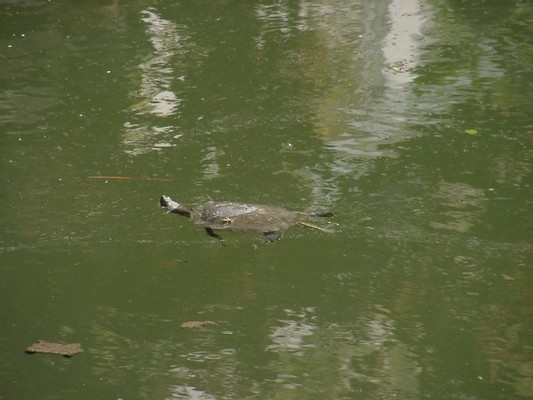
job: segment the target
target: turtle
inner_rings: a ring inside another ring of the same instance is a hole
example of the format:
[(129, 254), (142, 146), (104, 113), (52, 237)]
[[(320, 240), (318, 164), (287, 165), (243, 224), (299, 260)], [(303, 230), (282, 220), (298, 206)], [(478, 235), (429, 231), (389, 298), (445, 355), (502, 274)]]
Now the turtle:
[(162, 195), (160, 199), (160, 206), (168, 212), (187, 217), (196, 225), (203, 227), (208, 235), (224, 243), (224, 239), (213, 230), (222, 230), (242, 232), (256, 232), (262, 234), (262, 242), (271, 243), (280, 239), (284, 230), (296, 225), (305, 226), (324, 231), (324, 229), (305, 222), (310, 216), (323, 217), (329, 217), (334, 215), (330, 212), (309, 214), (291, 211), (279, 206), (241, 203), (237, 202), (219, 202), (211, 201), (189, 208), (173, 200), (168, 196)]

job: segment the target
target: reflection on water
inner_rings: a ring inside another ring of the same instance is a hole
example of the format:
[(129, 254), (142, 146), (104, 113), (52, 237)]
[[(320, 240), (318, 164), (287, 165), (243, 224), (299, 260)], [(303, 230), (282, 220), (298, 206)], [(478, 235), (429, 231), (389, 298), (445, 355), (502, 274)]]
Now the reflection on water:
[[(502, 399), (533, 396), (532, 350), (531, 225), (531, 53), (531, 6), (525, 2), (503, 6), (494, 1), (472, 2), (407, 0), (358, 2), (309, 0), (268, 2), (91, 1), (86, 4), (67, 0), (59, 2), (2, 2), (0, 10), (6, 21), (0, 28), (2, 78), (0, 84), (2, 175), (1, 295), (2, 361), (0, 376), (9, 398), (57, 398), (76, 392), (83, 398), (336, 399), (441, 398)], [(327, 233), (293, 229), (278, 243), (264, 246), (245, 234), (234, 234), (224, 247), (183, 220), (168, 219), (156, 204), (160, 193), (176, 194), (181, 201), (193, 203), (215, 198), (271, 203), (309, 211), (332, 209), (335, 230)], [(23, 358), (18, 351), (41, 338), (81, 342), (86, 351), (75, 359), (57, 361), (42, 357)], [(158, 180), (86, 180), (92, 175), (172, 177), (171, 183)], [(218, 325), (186, 330), (179, 323), (190, 320), (215, 320)]]
[[(272, 363), (278, 372), (274, 381), (279, 387), (274, 398), (285, 398), (292, 389), (303, 388), (337, 398), (353, 393), (356, 386), (363, 392), (372, 391), (377, 396), (402, 396), (402, 398), (416, 398), (419, 394), (419, 386), (417, 378), (422, 373), (422, 368), (416, 360), (416, 356), (407, 346), (397, 339), (395, 322), (382, 312), (367, 313), (348, 325), (333, 324), (326, 327), (317, 326), (319, 319), (311, 306), (299, 312), (285, 310), (287, 315), (298, 319), (282, 320), (282, 325), (274, 329), (271, 335), (273, 343), (266, 349), (280, 354), (278, 360)], [(330, 382), (326, 392), (320, 384), (325, 381)]]
[[(65, 69), (62, 59), (64, 40), (57, 31), (52, 30), (36, 36), (29, 32), (22, 32), (0, 39), (3, 55), (0, 59), (0, 67), (2, 71), (2, 76), (0, 90), (0, 122), (6, 127), (17, 127), (16, 131), (11, 128), (9, 134), (34, 133), (30, 131), (21, 132), (20, 124), (32, 126), (38, 125), (45, 126), (43, 116), (48, 114), (57, 106), (61, 104), (60, 87), (58, 83), (61, 78), (61, 71)], [(27, 55), (41, 53), (45, 56), (29, 62)]]
[[(174, 131), (174, 127), (169, 125), (160, 126), (160, 123), (154, 124), (144, 120), (142, 116), (146, 114), (161, 118), (177, 115), (182, 101), (174, 89), (174, 83), (186, 80), (185, 75), (175, 76), (181, 72), (172, 64), (176, 56), (184, 53), (188, 40), (185, 28), (179, 29), (176, 24), (161, 17), (155, 9), (148, 9), (143, 11), (142, 20), (146, 25), (146, 33), (153, 48), (153, 54), (144, 57), (143, 61), (138, 65), (138, 71), (133, 72), (132, 80), (139, 88), (131, 93), (131, 97), (137, 102), (131, 106), (131, 110), (140, 122), (125, 122), (124, 127), (124, 143), (129, 154), (136, 155), (166, 147), (168, 138)], [(158, 136), (163, 138), (163, 142), (157, 142)]]
[[(175, 24), (162, 18), (151, 10), (145, 10), (142, 20), (147, 26), (147, 35), (153, 47), (153, 56), (139, 65), (139, 72), (141, 80), (138, 95), (136, 92), (136, 97), (147, 98), (141, 102), (132, 107), (133, 111), (140, 113), (150, 113), (161, 117), (173, 115), (179, 106), (180, 101), (175, 94), (171, 90), (176, 72), (171, 66), (171, 59), (178, 53), (183, 46), (182, 42), (185, 41), (182, 34), (178, 33)], [(183, 77), (177, 79), (183, 80)]]
[[(395, 0), (390, 3), (388, 7), (389, 19), (390, 22), (389, 31), (383, 42), (383, 50), (384, 62), (393, 73), (387, 73), (387, 77), (388, 81), (387, 86), (390, 88), (403, 86), (413, 82), (415, 74), (410, 72), (415, 68), (420, 56), (422, 50), (424, 21), (431, 19), (433, 14), (431, 9), (418, 0)], [(391, 90), (390, 98), (402, 102), (408, 101), (408, 96), (404, 96), (410, 91), (395, 90)], [(399, 66), (399, 68), (389, 68), (392, 66)]]
[[(137, 155), (145, 153), (147, 151), (151, 151), (160, 150), (166, 147), (173, 147), (175, 144), (166, 141), (166, 137), (169, 137), (175, 131), (173, 126), (147, 126), (139, 125), (127, 122), (124, 125), (125, 131), (123, 135), (123, 142), (128, 148), (127, 153), (133, 155)], [(163, 136), (163, 141), (157, 142), (156, 143), (157, 137)]]
[(307, 314), (313, 314), (314, 310), (311, 306), (301, 313), (298, 313), (291, 310), (285, 310), (288, 317), (299, 317), (300, 321), (290, 320), (285, 320), (279, 321), (282, 325), (274, 328), (271, 336), (273, 344), (267, 346), (265, 350), (275, 352), (290, 351), (295, 355), (303, 355), (303, 350), (311, 345), (305, 343), (305, 337), (315, 335), (316, 326), (311, 323), (306, 322), (307, 318), (306, 319)]
[(439, 187), (435, 197), (439, 204), (449, 210), (442, 212), (436, 211), (435, 217), (439, 216), (445, 220), (440, 222), (434, 221), (430, 222), (430, 226), (440, 229), (450, 229), (459, 232), (465, 232), (477, 223), (480, 219), (481, 214), (485, 212), (486, 200), (483, 189), (474, 188), (466, 184), (456, 183), (457, 184), (446, 183), (442, 183)]

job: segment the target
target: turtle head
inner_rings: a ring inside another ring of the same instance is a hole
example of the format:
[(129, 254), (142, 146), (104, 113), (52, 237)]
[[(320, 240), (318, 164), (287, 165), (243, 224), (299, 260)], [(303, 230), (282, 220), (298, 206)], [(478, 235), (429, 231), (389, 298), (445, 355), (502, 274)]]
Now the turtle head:
[(191, 211), (186, 207), (172, 200), (169, 196), (163, 195), (162, 195), (160, 199), (160, 206), (166, 210), (167, 210), (167, 212), (185, 216), (190, 218), (191, 214)]

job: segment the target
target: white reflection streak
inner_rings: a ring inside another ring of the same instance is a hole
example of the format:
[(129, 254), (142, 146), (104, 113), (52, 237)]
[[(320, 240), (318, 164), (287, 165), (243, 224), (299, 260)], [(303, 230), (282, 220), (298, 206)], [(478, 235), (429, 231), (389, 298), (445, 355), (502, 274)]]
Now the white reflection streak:
[(171, 22), (162, 18), (155, 13), (149, 10), (145, 10), (143, 20), (147, 25), (147, 31), (150, 36), (150, 41), (155, 49), (154, 56), (145, 62), (139, 65), (142, 79), (139, 94), (145, 100), (136, 107), (141, 113), (146, 112), (159, 116), (166, 116), (174, 114), (178, 106), (180, 101), (171, 89), (171, 84), (173, 80), (174, 71), (169, 65), (171, 60), (180, 44), (180, 37), (176, 30), (176, 26)]
[[(407, 63), (419, 59), (419, 46), (422, 35), (421, 30), (425, 19), (420, 15), (419, 11), (420, 7), (419, 0), (392, 0), (389, 7), (390, 30), (384, 41), (383, 48), (383, 53), (386, 64), (405, 63), (405, 68), (413, 67)], [(390, 83), (402, 84), (411, 82), (414, 78), (412, 74), (408, 73), (400, 73), (388, 74)], [(399, 94), (395, 90), (395, 97)]]
[(314, 326), (300, 322), (292, 321), (282, 321), (286, 325), (274, 328), (274, 329), (271, 335), (273, 344), (267, 346), (267, 350), (277, 352), (275, 351), (292, 350), (300, 350), (304, 348), (303, 341), (304, 337), (312, 335), (315, 328)]
[[(165, 117), (175, 114), (182, 100), (178, 98), (172, 89), (172, 84), (174, 80), (175, 72), (172, 66), (172, 59), (180, 49), (183, 39), (177, 31), (176, 25), (170, 21), (164, 19), (155, 13), (153, 9), (143, 10), (142, 20), (147, 26), (147, 33), (154, 50), (152, 55), (139, 65), (139, 89), (133, 93), (130, 97), (141, 100), (129, 108), (138, 115), (150, 114), (159, 117)], [(165, 142), (154, 144), (152, 139), (163, 132), (171, 132), (174, 128), (173, 126), (155, 127), (151, 124), (138, 124), (126, 122), (124, 126), (123, 142), (130, 147), (128, 153), (135, 155), (172, 146), (172, 144)], [(183, 76), (177, 79), (183, 80)]]
[[(297, 314), (291, 310), (286, 310), (287, 313), (294, 316), (303, 317), (301, 321), (286, 320), (279, 321), (285, 325), (273, 328), (271, 336), (273, 344), (267, 346), (265, 350), (274, 352), (285, 351), (293, 351), (302, 350), (307, 347), (312, 347), (312, 345), (304, 345), (304, 337), (313, 335), (316, 329), (315, 324), (309, 324), (305, 322), (306, 318), (304, 313)], [(307, 308), (306, 311), (313, 312), (313, 308)]]
[(171, 387), (171, 392), (170, 396), (173, 398), (183, 399), (184, 398), (191, 400), (212, 400), (216, 399), (216, 398), (203, 391), (191, 386), (181, 385), (177, 386)]

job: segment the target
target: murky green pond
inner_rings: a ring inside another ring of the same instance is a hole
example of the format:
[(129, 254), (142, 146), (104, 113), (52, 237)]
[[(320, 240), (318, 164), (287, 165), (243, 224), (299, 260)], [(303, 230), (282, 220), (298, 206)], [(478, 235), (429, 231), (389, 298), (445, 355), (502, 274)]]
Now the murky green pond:
[[(524, 399), (533, 397), (533, 67), (533, 5), (526, 1), (389, 0), (205, 1), (96, 0), (86, 1), (0, 0), (0, 200), (2, 229), (0, 235), (0, 399)], [(225, 246), (182, 217), (165, 213), (158, 205), (162, 193), (191, 206), (212, 199), (277, 205), (304, 212), (332, 210), (335, 217), (312, 221), (326, 231), (294, 226), (276, 243), (264, 245), (256, 234), (224, 232)], [(54, 354), (25, 354), (24, 349), (37, 341), (80, 344), (85, 351), (68, 359)], [(212, 321), (217, 323), (195, 328), (181, 328), (187, 321)]]

